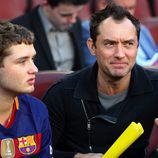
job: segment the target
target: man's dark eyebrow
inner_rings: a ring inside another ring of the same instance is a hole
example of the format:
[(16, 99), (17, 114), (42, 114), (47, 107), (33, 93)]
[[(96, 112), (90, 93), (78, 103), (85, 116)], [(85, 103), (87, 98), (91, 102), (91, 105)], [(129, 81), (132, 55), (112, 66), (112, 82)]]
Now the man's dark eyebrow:
[(117, 43), (117, 41), (110, 39), (105, 39), (104, 42)]
[(134, 42), (136, 41), (134, 39), (131, 39), (123, 41), (123, 43)]
[[(117, 44), (119, 42), (111, 39), (106, 39), (102, 42), (107, 43), (111, 44), (109, 43), (113, 44)], [(121, 42), (125, 44), (126, 43), (132, 43), (130, 42), (135, 43), (135, 40), (133, 39), (128, 39), (130, 40), (125, 40)]]

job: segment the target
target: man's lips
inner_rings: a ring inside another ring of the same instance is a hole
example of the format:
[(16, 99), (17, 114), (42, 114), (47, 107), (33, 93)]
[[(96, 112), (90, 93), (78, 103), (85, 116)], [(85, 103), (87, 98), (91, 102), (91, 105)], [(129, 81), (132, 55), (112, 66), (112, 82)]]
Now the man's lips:
[(111, 65), (115, 67), (121, 68), (128, 65), (127, 64), (126, 62), (112, 62)]

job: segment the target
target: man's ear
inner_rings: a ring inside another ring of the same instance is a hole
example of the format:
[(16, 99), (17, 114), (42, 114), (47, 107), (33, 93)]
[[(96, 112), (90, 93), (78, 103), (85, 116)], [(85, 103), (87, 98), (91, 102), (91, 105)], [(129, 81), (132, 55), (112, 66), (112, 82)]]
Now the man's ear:
[(90, 37), (87, 41), (87, 45), (91, 54), (95, 56), (95, 48), (96, 50), (95, 45), (92, 39)]

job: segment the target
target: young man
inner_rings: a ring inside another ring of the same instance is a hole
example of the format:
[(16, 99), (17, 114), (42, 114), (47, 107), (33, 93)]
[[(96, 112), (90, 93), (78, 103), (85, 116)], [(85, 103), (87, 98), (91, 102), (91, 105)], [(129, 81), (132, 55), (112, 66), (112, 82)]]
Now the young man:
[(88, 41), (88, 46), (92, 54), (96, 56), (97, 62), (93, 65), (75, 73), (70, 75), (53, 86), (49, 89), (43, 99), (49, 110), (54, 139), (53, 138), (55, 158), (61, 157), (64, 158), (101, 158), (102, 156), (132, 121), (139, 122), (141, 123), (144, 129), (144, 134), (121, 155), (121, 158), (144, 158), (146, 152), (145, 150), (148, 144), (148, 140), (154, 123), (154, 119), (158, 116), (158, 89), (158, 76), (157, 72), (147, 70), (135, 64), (136, 55), (139, 43), (140, 25), (139, 21), (132, 16), (127, 10), (119, 6), (113, 5), (108, 5), (105, 9), (97, 12), (91, 17), (90, 26), (90, 37)]
[(27, 158), (37, 156), (41, 158), (52, 158), (52, 146), (51, 148), (52, 141), (51, 130), (49, 122), (48, 112), (43, 103), (35, 98), (30, 96), (24, 93), (31, 93), (34, 89), (35, 78), (38, 71), (37, 67), (34, 64), (34, 59), (36, 54), (35, 50), (33, 46), (34, 39), (34, 35), (30, 31), (23, 27), (6, 22), (0, 21), (0, 101), (1, 99), (0, 106), (0, 157), (16, 158), (23, 157)]
[(37, 53), (37, 57), (35, 63), (39, 70), (78, 70), (84, 67), (84, 55), (82, 50), (81, 35), (82, 29), (80, 20), (76, 17), (81, 10), (84, 4), (88, 3), (88, 0), (45, 0), (44, 3), (37, 7), (27, 14), (23, 16), (13, 20), (12, 22), (22, 25), (34, 32), (36, 40), (35, 43), (35, 48)]

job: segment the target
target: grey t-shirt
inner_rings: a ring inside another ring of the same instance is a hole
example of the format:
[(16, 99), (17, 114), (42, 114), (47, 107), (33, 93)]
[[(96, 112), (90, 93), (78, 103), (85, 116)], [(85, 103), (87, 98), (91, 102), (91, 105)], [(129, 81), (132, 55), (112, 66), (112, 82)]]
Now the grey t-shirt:
[(127, 95), (128, 90), (126, 90), (122, 92), (111, 96), (98, 92), (98, 96), (102, 106), (107, 110), (118, 103), (125, 99)]

